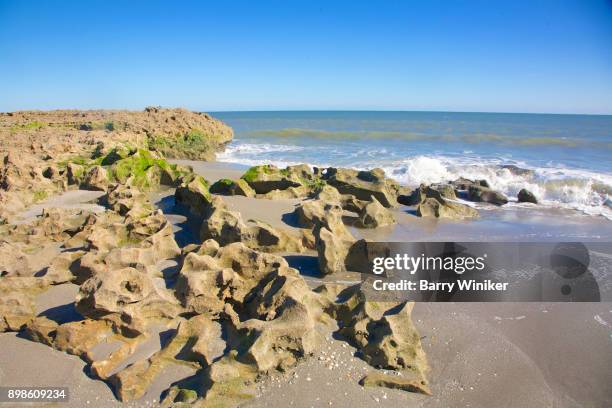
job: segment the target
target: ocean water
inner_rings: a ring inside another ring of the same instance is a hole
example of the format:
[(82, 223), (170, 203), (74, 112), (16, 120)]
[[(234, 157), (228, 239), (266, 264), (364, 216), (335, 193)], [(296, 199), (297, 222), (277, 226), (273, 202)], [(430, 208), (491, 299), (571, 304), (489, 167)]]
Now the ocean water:
[[(235, 140), (217, 157), (219, 161), (250, 165), (272, 163), (280, 166), (303, 163), (319, 166), (349, 167), (359, 169), (381, 168), (401, 183), (413, 186), (421, 183), (444, 182), (461, 176), (474, 179), (485, 179), (494, 187), (514, 199), (521, 188), (527, 188), (537, 196), (544, 206), (571, 208), (587, 214), (612, 219), (612, 210), (609, 206), (612, 193), (612, 116), (527, 114), (416, 112), (328, 112), (217, 112), (213, 114), (234, 128)], [(513, 165), (532, 171), (516, 175), (500, 166)]]

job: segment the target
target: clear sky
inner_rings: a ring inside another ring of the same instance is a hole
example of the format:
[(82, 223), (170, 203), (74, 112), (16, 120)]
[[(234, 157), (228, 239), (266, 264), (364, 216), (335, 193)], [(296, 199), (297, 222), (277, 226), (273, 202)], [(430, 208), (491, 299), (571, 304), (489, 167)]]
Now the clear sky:
[(140, 109), (147, 105), (182, 106), (196, 110), (324, 110), (331, 109), (492, 111), (505, 112), (612, 113), (612, 0), (484, 1), (262, 1), (54, 1), (0, 0), (0, 110), (68, 108), (119, 108)]

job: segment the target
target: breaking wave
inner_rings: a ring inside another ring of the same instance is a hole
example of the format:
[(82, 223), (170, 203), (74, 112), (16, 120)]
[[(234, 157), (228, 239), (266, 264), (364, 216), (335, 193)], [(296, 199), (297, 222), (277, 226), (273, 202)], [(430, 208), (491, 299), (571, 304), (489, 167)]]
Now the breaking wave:
[(381, 167), (393, 178), (404, 184), (412, 185), (450, 181), (462, 177), (487, 180), (493, 189), (501, 191), (511, 199), (516, 196), (522, 188), (532, 191), (543, 205), (574, 209), (590, 215), (601, 215), (612, 220), (612, 209), (608, 207), (612, 189), (612, 176), (583, 170), (561, 168), (529, 167), (522, 162), (517, 171), (502, 167), (505, 163), (501, 160), (463, 160), (455, 158), (423, 156), (418, 156), (387, 164)]
[[(235, 142), (217, 157), (219, 161), (251, 165), (271, 163), (281, 167), (303, 163), (323, 167), (332, 166), (365, 169), (380, 167), (391, 177), (405, 185), (414, 186), (424, 183), (434, 183), (450, 181), (462, 177), (487, 180), (491, 187), (504, 193), (512, 200), (523, 187), (532, 191), (543, 205), (547, 206), (574, 209), (589, 215), (600, 215), (612, 220), (612, 211), (610, 202), (612, 195), (612, 175), (597, 173), (586, 170), (557, 167), (536, 167), (523, 163), (501, 158), (485, 159), (469, 152), (455, 157), (440, 155), (416, 155), (399, 160), (393, 160), (386, 148), (371, 149), (335, 150), (329, 146), (314, 145), (305, 147), (285, 144)], [(518, 167), (514, 170), (502, 167), (508, 164)]]

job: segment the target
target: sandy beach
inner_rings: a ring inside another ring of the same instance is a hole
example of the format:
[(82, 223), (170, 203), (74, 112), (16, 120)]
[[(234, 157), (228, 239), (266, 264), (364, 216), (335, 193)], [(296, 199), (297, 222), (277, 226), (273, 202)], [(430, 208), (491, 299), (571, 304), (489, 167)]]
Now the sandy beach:
[[(256, 397), (243, 405), (250, 407), (279, 406), (337, 406), (342, 407), (407, 405), (425, 407), (470, 406), (573, 407), (604, 407), (612, 404), (611, 382), (612, 312), (611, 303), (584, 303), (574, 304), (552, 303), (420, 303), (415, 306), (413, 319), (421, 335), (422, 344), (431, 362), (431, 385), (433, 396), (421, 396), (390, 389), (362, 387), (357, 382), (370, 367), (357, 356), (355, 348), (328, 335), (319, 350), (305, 363), (285, 373), (276, 374), (258, 383)], [(0, 382), (5, 386), (59, 386), (70, 384), (70, 401), (62, 406), (79, 407), (138, 406), (155, 406), (163, 397), (162, 393), (175, 382), (196, 372), (188, 368), (179, 366), (165, 370), (143, 397), (128, 403), (118, 403), (107, 384), (84, 375), (88, 370), (80, 359), (32, 342), (14, 333), (0, 334)], [(449, 223), (432, 225), (398, 208), (398, 224), (391, 230), (364, 237), (384, 239), (493, 239), (516, 238), (512, 233), (521, 228), (520, 220), (508, 227), (508, 219), (482, 220), (479, 225)], [(224, 198), (230, 208), (241, 212), (246, 219), (254, 218), (295, 233), (299, 230), (288, 217), (301, 199), (266, 200), (234, 196)], [(36, 298), (36, 314), (64, 322), (82, 318), (72, 305), (79, 286), (67, 283), (53, 287)], [(164, 211), (173, 224), (177, 238), (185, 245), (197, 235), (174, 204), (174, 189), (151, 194), (152, 202)], [(313, 288), (326, 282), (359, 282), (358, 274), (331, 275), (322, 279), (318, 277), (315, 250), (302, 254), (286, 254)], [(37, 215), (37, 209), (51, 205), (61, 208), (90, 208), (97, 195), (76, 192), (54, 197), (23, 214), (24, 219)], [(237, 178), (244, 172), (234, 164), (176, 161), (183, 165), (191, 165), (197, 173), (212, 181), (222, 178)], [(161, 333), (143, 345), (124, 365), (152, 355), (162, 347), (164, 337)], [(581, 233), (566, 221), (572, 216), (565, 214), (565, 220), (556, 219), (561, 232), (553, 239), (572, 238)], [(554, 226), (532, 227), (533, 234), (554, 231)], [(597, 226), (577, 221), (579, 227), (588, 230)], [(37, 368), (40, 360), (53, 369), (43, 370)], [(537, 212), (529, 222), (538, 218)]]

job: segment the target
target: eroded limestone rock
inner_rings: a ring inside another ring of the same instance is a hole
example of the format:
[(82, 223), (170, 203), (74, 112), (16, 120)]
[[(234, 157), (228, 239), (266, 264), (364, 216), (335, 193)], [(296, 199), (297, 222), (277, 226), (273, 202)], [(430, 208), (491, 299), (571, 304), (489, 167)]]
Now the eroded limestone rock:
[(235, 180), (225, 179), (221, 179), (214, 183), (210, 188), (210, 192), (215, 194), (226, 195), (231, 196), (236, 195), (248, 197), (255, 197), (255, 192), (248, 184), (245, 180), (241, 179)]
[(383, 170), (379, 169), (375, 169), (368, 171), (360, 171), (349, 169), (328, 168), (322, 178), (329, 184), (334, 187), (342, 194), (350, 194), (361, 200), (369, 201), (372, 196), (376, 198), (380, 203), (386, 207), (393, 207), (397, 205), (397, 198), (399, 189), (399, 185), (393, 180), (386, 178)]
[(359, 214), (357, 225), (362, 228), (376, 228), (391, 225), (396, 222), (392, 212), (380, 204), (376, 198), (372, 196), (372, 201), (365, 206)]

